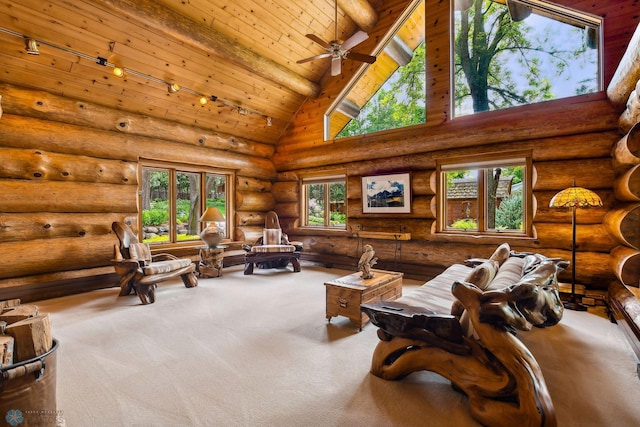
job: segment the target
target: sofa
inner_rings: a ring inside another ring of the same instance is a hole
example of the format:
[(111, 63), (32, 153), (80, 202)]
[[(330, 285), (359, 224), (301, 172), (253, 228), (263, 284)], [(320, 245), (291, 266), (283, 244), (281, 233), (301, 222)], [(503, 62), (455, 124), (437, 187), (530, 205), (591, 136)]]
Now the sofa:
[(553, 326), (561, 321), (564, 309), (559, 295), (557, 273), (569, 266), (567, 261), (532, 253), (513, 252), (505, 242), (487, 259), (472, 259), (453, 265), (425, 284), (394, 301), (381, 301), (370, 304), (362, 304), (361, 308), (378, 328), (379, 341), (372, 358), (371, 373), (383, 379), (392, 380), (400, 379), (413, 372), (423, 370), (435, 372), (450, 380), (454, 389), (466, 394), (471, 415), (484, 426), (556, 426), (554, 408), (539, 366), (534, 357), (516, 336), (516, 331)]

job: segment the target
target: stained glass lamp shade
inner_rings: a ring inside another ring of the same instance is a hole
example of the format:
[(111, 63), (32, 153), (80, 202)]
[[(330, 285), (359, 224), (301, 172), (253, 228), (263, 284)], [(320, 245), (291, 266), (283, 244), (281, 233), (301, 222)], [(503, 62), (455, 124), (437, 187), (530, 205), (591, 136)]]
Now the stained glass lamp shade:
[(600, 207), (604, 205), (598, 195), (592, 191), (582, 187), (577, 187), (574, 180), (574, 185), (559, 192), (551, 200), (549, 206), (553, 208), (572, 208), (572, 258), (571, 265), (572, 271), (571, 296), (570, 301), (564, 304), (564, 307), (573, 310), (585, 311), (587, 307), (577, 301), (575, 290), (576, 262), (576, 208)]

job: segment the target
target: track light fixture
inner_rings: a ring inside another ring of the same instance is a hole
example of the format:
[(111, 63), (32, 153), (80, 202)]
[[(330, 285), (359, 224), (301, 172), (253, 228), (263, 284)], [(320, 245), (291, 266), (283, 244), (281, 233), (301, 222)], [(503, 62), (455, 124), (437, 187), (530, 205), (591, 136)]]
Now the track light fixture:
[(39, 55), (40, 54), (37, 41), (36, 39), (25, 37), (25, 45), (27, 54), (35, 55)]
[[(195, 95), (199, 97), (199, 103), (204, 106), (208, 101), (215, 102), (231, 108), (237, 110), (240, 115), (246, 116), (250, 114), (260, 116), (266, 120), (266, 126), (272, 126), (272, 118), (260, 112), (243, 107), (235, 103), (221, 99), (214, 95), (207, 96), (202, 93), (186, 87), (182, 87), (178, 84), (174, 82), (170, 82), (129, 68), (120, 67), (113, 63), (109, 62), (107, 58), (98, 56), (93, 56), (82, 53), (69, 48), (41, 40), (37, 40), (27, 35), (2, 27), (0, 27), (0, 32), (23, 38), (27, 54), (35, 55), (39, 55), (39, 46), (44, 45), (95, 63), (104, 67), (112, 67), (114, 76), (122, 78), (128, 75), (132, 75), (166, 86), (169, 93), (175, 93), (181, 90)], [(0, 106), (0, 117), (2, 113)]]

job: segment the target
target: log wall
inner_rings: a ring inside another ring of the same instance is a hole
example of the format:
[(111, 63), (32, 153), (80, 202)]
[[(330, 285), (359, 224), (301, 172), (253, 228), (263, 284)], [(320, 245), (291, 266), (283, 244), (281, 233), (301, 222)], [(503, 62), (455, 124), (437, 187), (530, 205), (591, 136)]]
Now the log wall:
[(236, 234), (244, 236), (244, 227), (263, 224), (263, 212), (274, 207), (271, 185), (276, 176), (275, 167), (269, 158), (273, 152), (272, 146), (233, 137), (52, 95), (44, 92), (0, 84), (3, 114), (0, 118), (0, 255), (3, 261), (0, 267), (0, 298), (19, 297), (28, 300), (76, 292), (67, 282), (76, 281), (79, 287), (90, 288), (111, 286), (117, 284), (111, 265), (114, 244), (118, 242), (110, 227), (113, 221), (137, 221), (138, 164), (139, 158), (217, 167), (236, 171)]
[[(610, 266), (610, 253), (618, 243), (607, 231), (603, 221), (608, 212), (617, 208), (614, 190), (616, 176), (611, 159), (612, 148), (619, 138), (618, 114), (604, 92), (455, 119), (451, 119), (450, 88), (449, 3), (435, 0), (427, 0), (426, 34), (427, 68), (427, 122), (423, 125), (337, 140), (323, 141), (322, 117), (342, 88), (355, 72), (355, 66), (346, 61), (341, 75), (328, 81), (321, 96), (304, 104), (278, 144), (274, 158), (281, 180), (293, 191), (292, 177), (339, 168), (346, 170), (348, 224), (347, 231), (309, 231), (299, 227), (299, 219), (284, 196), (276, 197), (277, 212), (287, 212), (290, 238), (305, 242), (306, 257), (330, 263), (341, 262), (354, 268), (365, 240), (374, 246), (381, 267), (392, 267), (414, 272), (426, 279), (431, 274), (465, 258), (488, 256), (505, 238), (491, 237), (479, 239), (471, 237), (443, 236), (435, 233), (436, 208), (435, 170), (437, 159), (482, 154), (527, 151), (532, 155), (534, 171), (533, 193), (534, 203), (533, 221), (535, 234), (532, 239), (507, 239), (514, 249), (540, 252), (547, 255), (571, 259), (571, 211), (548, 208), (549, 202), (555, 193), (572, 185), (573, 181), (598, 193), (605, 203), (602, 208), (582, 209), (578, 212), (576, 277), (578, 281), (593, 289), (606, 289), (614, 274)], [(362, 213), (361, 177), (365, 176), (399, 172), (411, 172), (412, 210), (410, 214), (386, 215)], [(604, 3), (559, 1), (571, 7), (605, 17), (605, 80), (610, 81), (638, 20), (629, 4), (615, 14), (608, 14)], [(361, 230), (411, 234), (411, 241), (357, 238)], [(386, 2), (380, 19), (392, 19), (401, 7), (402, 1)], [(570, 269), (562, 273), (561, 280), (570, 281)], [(374, 30), (369, 34), (376, 40), (383, 36)]]

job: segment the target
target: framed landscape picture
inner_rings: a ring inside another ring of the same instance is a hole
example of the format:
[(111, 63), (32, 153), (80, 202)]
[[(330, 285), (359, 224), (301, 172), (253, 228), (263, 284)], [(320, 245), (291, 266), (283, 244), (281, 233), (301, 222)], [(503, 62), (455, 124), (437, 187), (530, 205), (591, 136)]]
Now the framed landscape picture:
[(396, 174), (362, 177), (362, 191), (363, 213), (411, 213), (410, 173), (404, 173), (400, 174)]

